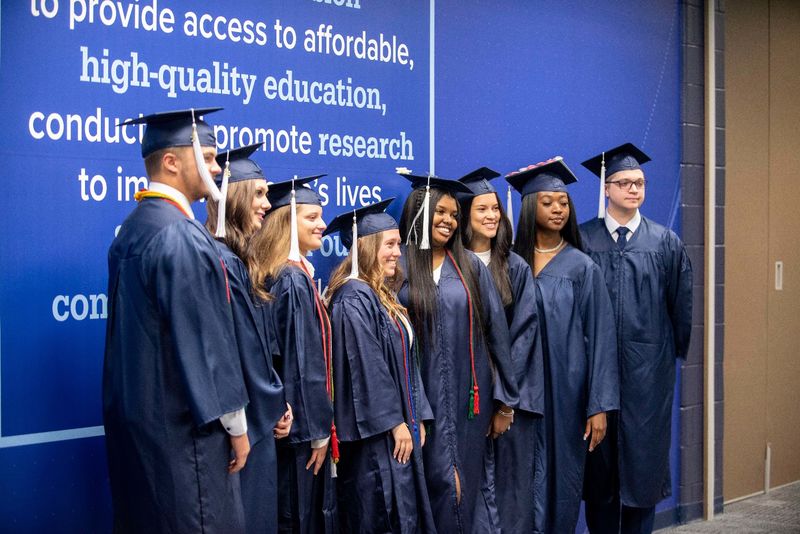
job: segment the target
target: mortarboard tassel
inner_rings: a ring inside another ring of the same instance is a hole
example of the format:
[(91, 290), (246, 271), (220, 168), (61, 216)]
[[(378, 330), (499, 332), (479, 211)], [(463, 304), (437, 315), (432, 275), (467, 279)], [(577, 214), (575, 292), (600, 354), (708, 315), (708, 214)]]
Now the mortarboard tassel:
[(226, 160), (225, 170), (224, 168), (220, 192), (221, 197), (218, 203), (217, 225), (216, 228), (215, 237), (222, 239), (226, 238), (226, 212), (227, 194), (229, 179), (231, 175), (230, 168), (230, 164), (229, 160)]
[(605, 213), (605, 193), (606, 171), (605, 165), (604, 152), (603, 151), (601, 158), (600, 183), (599, 197), (598, 214), (598, 219), (604, 219)]
[[(420, 250), (425, 250), (430, 249), (429, 225), (430, 225), (429, 211), (430, 193), (430, 175), (429, 175), (423, 202), (421, 206), (415, 215), (410, 226), (409, 233), (406, 240), (406, 245), (410, 244), (412, 232), (414, 236), (414, 243), (417, 244)], [(423, 236), (420, 242), (418, 239), (416, 228), (417, 219), (418, 220), (421, 214), (423, 217)]]
[(422, 211), (423, 217), (423, 236), (419, 248), (422, 250), (426, 250), (430, 249), (430, 205), (430, 175), (426, 187), (426, 192), (423, 201)]
[(294, 179), (293, 179), (290, 208), (291, 212), (290, 217), (290, 249), (287, 260), (300, 263), (301, 259), (297, 224), (297, 212), (296, 193), (294, 187)]
[(352, 238), (352, 245), (350, 250), (351, 260), (351, 270), (347, 279), (357, 279), (359, 276), (359, 268), (358, 263), (359, 259), (358, 252), (358, 239), (357, 222), (355, 209), (353, 213)]
[(331, 428), (330, 440), (331, 446), (331, 456), (334, 463), (338, 463), (340, 458), (339, 441), (337, 434), (336, 429), (335, 423), (332, 423)]
[(191, 109), (192, 119), (192, 131), (191, 138), (193, 151), (196, 164), (199, 173), (212, 199), (219, 202), (221, 194), (209, 172), (205, 164), (205, 160), (199, 140), (199, 136), (197, 130), (194, 113), (194, 108)]
[(512, 244), (514, 244), (514, 224), (513, 211), (512, 192), (512, 188), (509, 184), (507, 192), (507, 216), (511, 225), (512, 237)]

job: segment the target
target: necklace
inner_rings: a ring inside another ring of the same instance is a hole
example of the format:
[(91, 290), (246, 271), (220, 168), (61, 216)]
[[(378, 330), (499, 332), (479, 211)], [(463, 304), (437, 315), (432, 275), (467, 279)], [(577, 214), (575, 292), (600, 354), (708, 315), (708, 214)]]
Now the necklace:
[(560, 249), (564, 243), (564, 240), (562, 236), (560, 241), (555, 247), (547, 249), (541, 249), (534, 247), (534, 251), (537, 253), (551, 253), (556, 251)]

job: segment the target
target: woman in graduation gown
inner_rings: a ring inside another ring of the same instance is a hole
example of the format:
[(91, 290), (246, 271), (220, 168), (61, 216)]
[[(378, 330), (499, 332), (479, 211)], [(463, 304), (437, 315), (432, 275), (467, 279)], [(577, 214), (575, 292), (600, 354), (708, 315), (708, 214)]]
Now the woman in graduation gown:
[(330, 465), (327, 460), (333, 417), (331, 398), (332, 388), (330, 372), (331, 352), (331, 333), (329, 319), (314, 282), (314, 267), (306, 258), (307, 254), (321, 246), (322, 233), (326, 227), (322, 217), (321, 198), (307, 184), (321, 176), (313, 176), (269, 185), (268, 199), (272, 207), (265, 217), (263, 228), (249, 243), (249, 270), (255, 291), (272, 300), (269, 308), (264, 308), (263, 319), (276, 335), (280, 357), (275, 359), (275, 366), (284, 384), (286, 400), (292, 408), (294, 419), (289, 438), (278, 443), (279, 531), (312, 534), (336, 531), (334, 486), (330, 478)]
[(415, 333), (420, 341), (422, 379), (434, 417), (423, 453), (426, 480), (436, 527), (439, 532), (497, 532), (499, 528), (494, 494), (492, 440), (510, 427), (513, 418), (499, 412), (509, 414), (518, 401), (517, 386), (510, 354), (508, 330), (502, 305), (488, 270), (461, 242), (458, 205), (454, 193), (470, 191), (458, 181), (404, 174), (414, 188), (405, 203), (399, 232), (407, 244), (404, 269), (407, 277), (398, 295), (401, 303), (408, 309)]
[[(499, 176), (494, 170), (482, 167), (458, 179), (471, 190), (470, 194), (458, 195), (462, 212), (469, 223), (465, 225), (462, 236), (465, 247), (474, 252), (489, 269), (505, 310), (511, 341), (511, 352), (519, 388), (520, 403), (514, 414), (514, 427), (506, 436), (495, 443), (495, 483), (497, 504), (504, 533), (532, 532), (534, 528), (534, 472), (543, 470), (535, 455), (536, 428), (544, 412), (544, 381), (543, 358), (538, 320), (534, 282), (529, 264), (510, 249), (512, 244), (512, 225), (490, 180)], [(512, 205), (509, 193), (508, 206)]]
[(225, 208), (220, 210), (217, 203), (210, 201), (206, 204), (208, 216), (205, 227), (218, 239), (218, 246), (228, 277), (235, 332), (239, 355), (250, 401), (246, 409), (249, 437), (251, 448), (246, 469), (240, 473), (241, 488), (247, 532), (275, 532), (277, 521), (277, 463), (274, 437), (285, 438), (291, 426), (291, 412), (285, 404), (282, 384), (272, 364), (276, 348), (274, 333), (265, 330), (260, 310), (253, 302), (250, 279), (245, 266), (247, 241), (261, 228), (263, 217), (270, 207), (267, 198), (267, 182), (262, 170), (250, 157), (260, 145), (254, 144), (219, 154), (216, 159), (223, 172), (217, 179), (224, 196)]
[(435, 530), (426, 488), (422, 460), (422, 448), (425, 442), (425, 428), (422, 423), (433, 418), (419, 376), (417, 344), (406, 310), (398, 303), (388, 284), (397, 277), (401, 243), (397, 222), (384, 210), (394, 199), (387, 200), (342, 214), (331, 223), (325, 234), (339, 231), (342, 244), (350, 249), (350, 255), (335, 269), (330, 279), (334, 377), (336, 386), (334, 408), (340, 447), (340, 459), (337, 465), (337, 491), (341, 532), (429, 533)]
[(603, 439), (606, 428), (606, 412), (619, 408), (619, 392), (615, 329), (611, 304), (602, 274), (596, 264), (582, 252), (575, 211), (565, 187), (577, 179), (559, 157), (508, 175), (507, 180), (523, 196), (514, 250), (530, 264), (535, 276), (536, 298), (544, 355), (545, 387), (545, 415), (537, 433), (536, 453), (542, 460), (542, 471), (535, 472), (535, 532), (574, 533), (579, 513), (586, 457)]

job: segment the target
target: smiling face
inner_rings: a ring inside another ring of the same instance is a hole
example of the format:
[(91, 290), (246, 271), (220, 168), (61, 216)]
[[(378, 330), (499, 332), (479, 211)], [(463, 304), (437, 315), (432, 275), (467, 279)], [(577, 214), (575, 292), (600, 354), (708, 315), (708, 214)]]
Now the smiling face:
[(471, 228), (474, 234), (486, 240), (492, 240), (497, 234), (501, 213), (497, 194), (492, 192), (476, 196), (473, 199), (470, 211), (470, 222)]
[(431, 245), (435, 248), (442, 248), (446, 246), (454, 234), (458, 225), (458, 204), (453, 196), (445, 195), (438, 202), (433, 210), (431, 238)]
[(400, 233), (398, 229), (393, 229), (382, 232), (382, 241), (377, 255), (379, 264), (385, 277), (389, 278), (395, 276), (397, 269), (397, 265), (398, 259), (401, 255), (400, 245), (401, 241)]
[[(606, 196), (609, 201), (609, 209), (618, 213), (631, 214), (640, 207), (644, 200), (645, 196), (645, 189), (643, 183), (641, 187), (635, 183), (644, 179), (644, 175), (641, 169), (619, 171), (608, 177), (605, 188)], [(626, 186), (620, 187), (616, 182), (623, 182)]]
[(297, 221), (299, 246), (302, 254), (305, 255), (309, 252), (319, 249), (322, 243), (322, 234), (327, 226), (322, 218), (322, 206), (311, 204), (299, 204), (297, 207)]
[(564, 192), (539, 192), (537, 198), (536, 221), (537, 229), (547, 232), (560, 232), (567, 223), (570, 213), (568, 193)]
[(262, 179), (258, 180), (253, 180), (254, 184), (254, 190), (250, 212), (252, 227), (256, 230), (261, 228), (265, 214), (269, 210), (271, 206), (267, 198), (268, 186), (266, 180)]

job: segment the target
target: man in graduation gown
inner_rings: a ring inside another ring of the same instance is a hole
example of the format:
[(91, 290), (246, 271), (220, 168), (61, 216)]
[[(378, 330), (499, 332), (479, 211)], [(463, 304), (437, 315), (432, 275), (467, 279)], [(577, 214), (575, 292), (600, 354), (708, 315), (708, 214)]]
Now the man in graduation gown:
[(692, 286), (691, 264), (681, 241), (674, 232), (642, 216), (638, 210), (645, 198), (645, 177), (640, 165), (651, 159), (632, 144), (627, 143), (586, 161), (582, 164), (600, 177), (609, 204), (606, 213), (580, 226), (585, 250), (601, 268), (612, 300), (617, 328), (621, 406), (618, 418), (609, 422), (608, 436), (598, 451), (588, 455), (585, 491), (587, 523), (592, 532), (652, 532), (656, 503), (671, 494), (669, 463), (670, 434), (676, 358), (685, 356), (688, 348), (691, 328)]
[(124, 222), (109, 251), (109, 301), (103, 382), (103, 406), (115, 532), (243, 532), (243, 516), (237, 472), (244, 466), (249, 449), (244, 408), (247, 397), (236, 349), (226, 272), (214, 241), (202, 225), (195, 221), (190, 204), (214, 191), (213, 175), (219, 173), (213, 129), (199, 117), (219, 108), (161, 113), (132, 120), (123, 124), (147, 123), (141, 148), (151, 186), (137, 194), (138, 205)]

